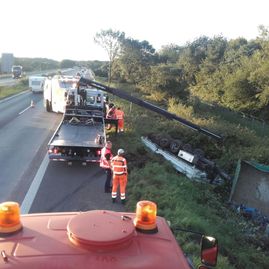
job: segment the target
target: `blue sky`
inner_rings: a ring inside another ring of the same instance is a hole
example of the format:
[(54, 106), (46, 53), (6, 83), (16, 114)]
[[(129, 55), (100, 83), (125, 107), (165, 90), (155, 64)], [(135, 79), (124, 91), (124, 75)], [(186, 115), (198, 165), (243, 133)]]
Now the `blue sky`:
[(147, 40), (157, 51), (161, 46), (173, 43), (179, 45), (183, 45), (203, 35), (210, 37), (221, 35), (229, 39), (240, 37), (251, 39), (257, 37), (259, 25), (269, 26), (269, 0), (263, 0), (179, 0), (154, 0), (75, 0), (14, 0), (10, 1), (0, 1), (0, 29), (1, 33), (0, 48), (0, 53), (13, 53), (15, 57), (44, 57), (59, 60), (65, 59), (84, 60), (106, 60), (107, 56), (104, 50), (93, 42), (94, 35), (102, 29), (110, 29), (123, 31), (128, 36), (140, 40)]

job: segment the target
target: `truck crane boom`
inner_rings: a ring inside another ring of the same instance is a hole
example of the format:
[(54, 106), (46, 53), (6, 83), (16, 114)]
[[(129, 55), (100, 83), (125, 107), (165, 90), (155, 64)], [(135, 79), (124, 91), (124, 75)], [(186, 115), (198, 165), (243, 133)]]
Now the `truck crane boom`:
[(107, 86), (92, 80), (87, 79), (83, 77), (81, 77), (78, 83), (82, 86), (91, 86), (119, 97), (123, 99), (127, 100), (135, 104), (160, 114), (170, 120), (174, 120), (179, 122), (183, 125), (195, 131), (197, 131), (208, 136), (217, 140), (222, 140), (223, 138), (222, 136), (211, 131), (207, 129), (201, 127), (187, 120), (180, 117), (146, 101), (140, 99), (136, 97), (130, 95), (122, 90)]

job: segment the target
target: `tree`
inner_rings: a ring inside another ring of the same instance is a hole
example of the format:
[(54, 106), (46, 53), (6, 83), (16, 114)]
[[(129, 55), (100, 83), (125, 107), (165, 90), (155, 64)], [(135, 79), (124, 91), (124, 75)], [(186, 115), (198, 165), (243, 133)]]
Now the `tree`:
[(183, 71), (183, 79), (190, 85), (195, 85), (196, 83), (196, 74), (199, 70), (200, 69), (200, 65), (204, 60), (206, 58), (207, 48), (209, 44), (209, 38), (205, 36), (203, 36), (188, 44), (187, 45), (182, 51), (180, 54), (179, 58), (178, 63), (180, 67)]
[(59, 66), (59, 62), (57, 61), (45, 58), (15, 58), (15, 60), (14, 64), (23, 66), (23, 69), (25, 72), (38, 71), (48, 70), (57, 69), (61, 66)]
[(145, 78), (149, 73), (150, 66), (155, 60), (155, 49), (146, 41), (140, 41), (130, 38), (122, 40), (122, 45), (121, 43), (122, 48), (118, 63), (121, 75), (124, 80), (131, 82), (135, 84), (138, 84), (145, 79)]
[(113, 68), (115, 63), (115, 60), (119, 55), (121, 47), (120, 44), (121, 44), (121, 40), (125, 38), (125, 33), (123, 32), (118, 31), (114, 31), (111, 29), (107, 30), (103, 30), (95, 35), (94, 40), (95, 42), (105, 49), (108, 55), (109, 61), (109, 65), (108, 80), (110, 84), (113, 72)]
[(163, 63), (175, 63), (178, 61), (179, 55), (182, 49), (181, 47), (175, 44), (168, 44), (170, 45), (162, 46), (159, 52), (160, 62)]
[(186, 86), (184, 82), (181, 77), (182, 77), (182, 70), (178, 68), (175, 64), (158, 64), (160, 65), (153, 66), (151, 67), (151, 71), (149, 76), (148, 77), (148, 88), (152, 89), (154, 91), (159, 91), (164, 92), (170, 95), (171, 96), (176, 96), (182, 99), (186, 99), (187, 98), (189, 94), (186, 88)]
[(255, 97), (256, 93), (256, 89), (254, 85), (249, 81), (249, 72), (246, 68), (242, 68), (231, 74), (228, 78), (224, 83), (224, 92), (223, 101), (226, 106), (232, 109), (242, 111), (247, 111), (254, 110), (257, 105), (257, 100)]
[(65, 59), (61, 61), (60, 66), (62, 68), (73, 68), (76, 64), (76, 62), (72, 60)]

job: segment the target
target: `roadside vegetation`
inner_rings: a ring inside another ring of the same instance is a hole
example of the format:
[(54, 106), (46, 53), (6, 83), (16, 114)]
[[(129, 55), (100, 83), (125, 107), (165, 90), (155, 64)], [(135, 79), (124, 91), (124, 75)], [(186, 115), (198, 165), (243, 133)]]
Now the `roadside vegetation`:
[(11, 86), (0, 86), (0, 100), (4, 98), (18, 93), (24, 91), (28, 89), (28, 79), (21, 79), (19, 83), (15, 85)]
[[(170, 221), (178, 241), (183, 248), (193, 259), (196, 265), (199, 264), (199, 236), (177, 230), (177, 228), (187, 229), (204, 233), (218, 238), (220, 249), (217, 268), (223, 269), (234, 268), (267, 268), (269, 263), (269, 253), (268, 244), (260, 233), (253, 234), (254, 225), (246, 220), (231, 209), (228, 203), (230, 184), (225, 184), (221, 186), (215, 186), (190, 180), (176, 172), (172, 166), (160, 156), (155, 155), (144, 147), (140, 137), (152, 132), (167, 132), (185, 135), (192, 141), (204, 142), (203, 150), (209, 148), (208, 153), (218, 151), (219, 163), (226, 163), (232, 156), (236, 164), (236, 156), (244, 153), (244, 149), (237, 145), (236, 150), (232, 147), (232, 142), (227, 152), (220, 146), (193, 131), (187, 130), (178, 123), (169, 121), (154, 113), (111, 96), (111, 101), (122, 107), (126, 115), (125, 119), (126, 129), (125, 133), (116, 135), (112, 131), (108, 134), (113, 143), (114, 153), (119, 148), (124, 148), (127, 152), (126, 157), (128, 161), (129, 173), (127, 191), (127, 207), (128, 211), (134, 211), (138, 200), (150, 200), (156, 202), (158, 207), (158, 215), (163, 217)], [(190, 108), (181, 106), (176, 112), (187, 117), (190, 112)], [(133, 86), (125, 84), (116, 84), (115, 86), (122, 89), (133, 91)], [(202, 121), (197, 116), (198, 121), (195, 117), (191, 119), (197, 123)], [(252, 132), (249, 137), (258, 139)], [(235, 138), (239, 139), (240, 135), (235, 133)], [(232, 130), (237, 125), (230, 125)]]

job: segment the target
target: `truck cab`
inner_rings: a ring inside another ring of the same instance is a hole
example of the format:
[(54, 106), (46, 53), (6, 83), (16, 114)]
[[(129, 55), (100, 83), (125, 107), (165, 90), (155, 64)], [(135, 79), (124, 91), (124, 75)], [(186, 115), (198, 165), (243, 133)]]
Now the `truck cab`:
[(66, 105), (67, 107), (72, 106), (83, 106), (89, 109), (91, 108), (101, 110), (103, 110), (104, 106), (104, 95), (103, 91), (93, 88), (79, 88), (81, 89), (75, 88), (71, 88), (73, 89), (69, 89), (66, 93)]
[(11, 70), (12, 72), (12, 78), (17, 79), (22, 77), (22, 66), (17, 65), (13, 65)]
[(71, 76), (66, 76), (56, 75), (55, 77), (49, 78), (46, 79), (44, 85), (44, 107), (45, 105), (47, 111), (50, 112), (64, 113), (66, 108), (67, 96), (67, 92), (72, 89), (76, 90), (75, 89), (79, 78)]

